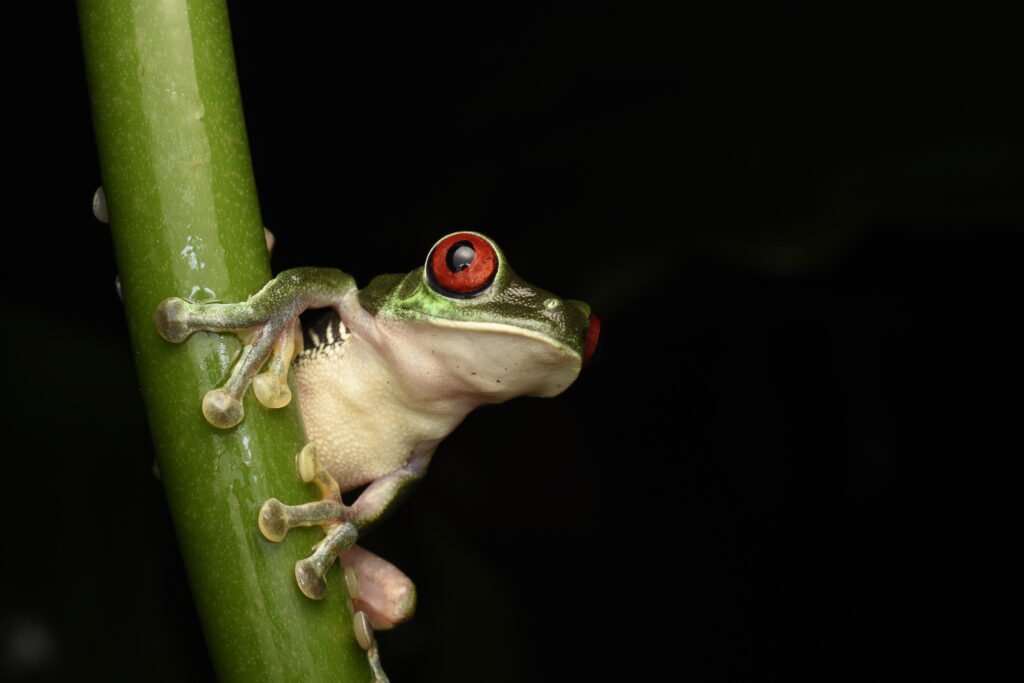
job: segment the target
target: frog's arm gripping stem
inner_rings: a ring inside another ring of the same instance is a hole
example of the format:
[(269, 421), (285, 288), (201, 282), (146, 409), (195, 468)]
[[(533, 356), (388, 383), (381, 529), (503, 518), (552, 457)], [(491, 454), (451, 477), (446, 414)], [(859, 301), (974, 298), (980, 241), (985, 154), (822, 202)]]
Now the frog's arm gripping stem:
[[(244, 417), (242, 398), (250, 383), (261, 403), (270, 408), (282, 407), (290, 402), (291, 394), (287, 384), (287, 374), (292, 358), (302, 350), (302, 338), (298, 322), (298, 315), (309, 308), (333, 307), (349, 328), (368, 325), (363, 318), (368, 315), (358, 303), (356, 286), (351, 276), (339, 270), (326, 268), (298, 268), (284, 271), (243, 303), (198, 303), (176, 297), (166, 299), (157, 307), (156, 327), (163, 338), (174, 343), (184, 342), (195, 331), (234, 332), (242, 341), (245, 347), (224, 386), (208, 391), (202, 402), (203, 414), (212, 425), (225, 429), (237, 425)], [(266, 372), (256, 375), (265, 366)]]

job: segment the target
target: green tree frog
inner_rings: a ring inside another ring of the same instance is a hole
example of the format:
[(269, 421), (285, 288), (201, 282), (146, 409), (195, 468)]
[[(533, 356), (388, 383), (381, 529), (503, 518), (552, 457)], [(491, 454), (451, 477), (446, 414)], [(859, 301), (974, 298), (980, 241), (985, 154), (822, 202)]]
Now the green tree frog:
[[(377, 680), (385, 680), (372, 635), (374, 629), (387, 629), (411, 617), (415, 604), (415, 586), (402, 572), (382, 558), (355, 545), (357, 538), (386, 516), (424, 473), (438, 445), (474, 408), (523, 395), (554, 396), (570, 386), (595, 350), (601, 325), (585, 303), (560, 298), (517, 277), (496, 243), (478, 232), (461, 231), (441, 238), (429, 252), (425, 265), (403, 275), (380, 275), (359, 291), (350, 275), (330, 268), (301, 268), (284, 271), (243, 303), (194, 303), (177, 297), (161, 302), (156, 316), (159, 333), (170, 342), (181, 342), (197, 330), (235, 332), (246, 346), (224, 385), (205, 394), (201, 409), (207, 420), (219, 428), (231, 428), (243, 419), (242, 396), (250, 385), (263, 406), (278, 409), (291, 401), (288, 373), (291, 368), (309, 443), (296, 458), (300, 478), (317, 486), (322, 500), (294, 506), (270, 498), (261, 508), (257, 525), (268, 540), (281, 542), (291, 527), (321, 525), (326, 535), (310, 556), (296, 563), (295, 576), (299, 589), (313, 600), (325, 595), (325, 573), (339, 557), (352, 594), (357, 636), (368, 651)], [(298, 317), (305, 309), (318, 307), (333, 309), (317, 323), (303, 332)], [(351, 505), (344, 504), (340, 494), (366, 486)]]

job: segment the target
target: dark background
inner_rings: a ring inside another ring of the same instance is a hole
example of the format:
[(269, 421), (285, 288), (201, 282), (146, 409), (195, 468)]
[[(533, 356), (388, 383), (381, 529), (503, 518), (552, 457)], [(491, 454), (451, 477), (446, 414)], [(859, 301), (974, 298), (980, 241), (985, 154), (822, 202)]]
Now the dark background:
[[(635, 3), (441, 3), (308, 6), (232, 2), (239, 73), (264, 220), (279, 237), (274, 266), (335, 265), (366, 281), (379, 272), (405, 272), (421, 262), (433, 241), (455, 227), (479, 228), (498, 240), (521, 276), (559, 294), (589, 301), (605, 323), (601, 361), (557, 400), (523, 400), (477, 412), (442, 446), (420, 491), (366, 543), (402, 567), (420, 586), (416, 620), (381, 638), (385, 666), (396, 681), (603, 679), (717, 681), (906, 679), (939, 672), (975, 675), (1011, 642), (992, 622), (1010, 605), (1000, 582), (1019, 537), (1006, 521), (1014, 504), (1009, 467), (1019, 455), (1019, 277), (1024, 220), (1019, 27), (1011, 17), (977, 10), (852, 5), (845, 9), (690, 7), (678, 14)], [(150, 451), (119, 303), (109, 233), (89, 212), (99, 178), (73, 5), (36, 3), (5, 21), (6, 212), (3, 508), (7, 510), (0, 609), (0, 678), (23, 681), (131, 677), (171, 681), (212, 679)]]

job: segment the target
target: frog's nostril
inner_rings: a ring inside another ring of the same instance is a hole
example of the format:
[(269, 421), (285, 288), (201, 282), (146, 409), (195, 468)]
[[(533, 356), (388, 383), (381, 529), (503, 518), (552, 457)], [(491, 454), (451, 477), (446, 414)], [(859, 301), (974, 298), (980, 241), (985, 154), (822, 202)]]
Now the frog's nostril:
[(601, 323), (599, 318), (595, 314), (591, 313), (589, 319), (589, 324), (584, 345), (583, 366), (587, 367), (592, 360), (598, 344), (601, 328)]

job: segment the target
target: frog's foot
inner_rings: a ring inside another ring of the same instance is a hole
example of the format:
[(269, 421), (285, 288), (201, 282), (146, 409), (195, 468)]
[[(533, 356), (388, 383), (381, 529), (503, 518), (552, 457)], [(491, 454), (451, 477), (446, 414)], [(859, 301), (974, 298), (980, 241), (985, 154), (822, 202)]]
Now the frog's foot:
[(369, 664), (374, 677), (372, 683), (388, 683), (389, 680), (383, 670), (372, 625), (365, 612), (357, 611), (354, 615), (353, 629), (358, 643), (367, 653)]
[(261, 508), (258, 519), (259, 528), (267, 539), (276, 542), (281, 542), (292, 527), (320, 525), (326, 534), (310, 556), (297, 562), (295, 566), (296, 581), (303, 594), (313, 599), (323, 599), (326, 589), (325, 575), (342, 549), (351, 548), (359, 535), (356, 526), (347, 519), (346, 508), (341, 499), (339, 487), (331, 475), (321, 467), (312, 444), (307, 444), (297, 456), (296, 462), (300, 477), (305, 483), (314, 483), (320, 491), (321, 501), (292, 506), (283, 504), (275, 498), (268, 499)]
[(354, 615), (353, 627), (358, 643), (366, 651), (371, 669), (374, 675), (374, 683), (382, 683), (388, 680), (383, 670), (374, 634), (374, 630), (387, 630), (411, 618), (415, 612), (416, 594), (414, 584), (407, 576), (390, 563), (371, 552), (357, 545), (340, 552), (339, 559), (344, 569), (344, 576)]
[(99, 221), (106, 224), (110, 223), (109, 215), (104, 188), (100, 185), (95, 192), (92, 201), (92, 211), (95, 218)]
[(196, 331), (233, 332), (243, 341), (244, 349), (224, 386), (208, 391), (202, 402), (203, 414), (210, 423), (219, 428), (234, 427), (244, 418), (242, 398), (251, 383), (259, 401), (268, 408), (281, 408), (292, 400), (286, 377), (291, 361), (303, 348), (298, 315), (309, 307), (333, 306), (340, 311), (356, 307), (354, 283), (349, 275), (330, 269), (302, 268), (283, 272), (245, 302), (232, 304), (216, 303), (197, 303), (176, 297), (164, 300), (157, 308), (156, 322), (159, 333), (170, 342), (181, 343)]
[[(291, 393), (287, 383), (287, 374), (290, 362), (300, 349), (295, 348), (301, 339), (295, 316), (275, 316), (263, 321), (253, 320), (250, 302), (238, 304), (200, 304), (177, 298), (170, 298), (161, 303), (157, 312), (157, 327), (162, 337), (172, 342), (182, 342), (194, 332), (201, 330), (232, 331), (239, 335), (245, 346), (227, 381), (223, 386), (207, 392), (202, 401), (202, 411), (208, 422), (220, 428), (228, 428), (237, 425), (244, 416), (241, 397), (251, 383), (259, 401), (268, 408), (281, 408), (291, 401)], [(267, 370), (256, 375), (265, 364)]]
[(408, 620), (414, 615), (416, 603), (416, 592), (414, 584), (402, 571), (386, 560), (360, 546), (356, 545), (340, 552), (340, 563), (344, 569), (349, 595), (352, 600), (354, 611), (364, 612), (374, 630), (388, 630)]
[[(269, 541), (281, 542), (292, 527), (320, 525), (326, 534), (312, 554), (295, 565), (296, 581), (302, 593), (313, 599), (322, 599), (326, 591), (325, 575), (337, 557), (340, 561), (351, 600), (356, 638), (367, 654), (375, 683), (387, 683), (374, 636), (374, 629), (385, 630), (411, 618), (415, 610), (416, 594), (412, 581), (393, 565), (371, 552), (354, 545), (361, 528), (379, 518), (378, 508), (385, 499), (393, 496), (406, 483), (421, 476), (429, 460), (429, 454), (414, 456), (406, 467), (370, 486), (352, 508), (343, 504), (338, 483), (320, 464), (313, 444), (307, 444), (296, 457), (297, 470), (303, 482), (315, 484), (322, 500), (290, 507), (275, 499), (266, 500), (260, 511), (258, 522), (260, 530)], [(388, 479), (376, 496), (370, 494), (368, 510), (360, 510), (360, 503), (369, 491)]]

